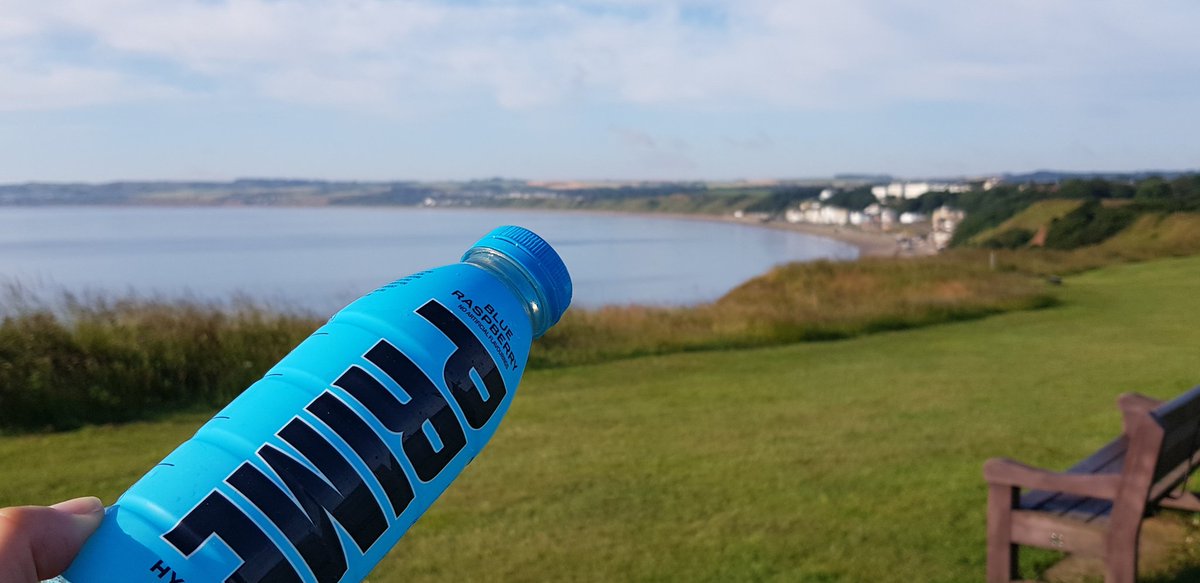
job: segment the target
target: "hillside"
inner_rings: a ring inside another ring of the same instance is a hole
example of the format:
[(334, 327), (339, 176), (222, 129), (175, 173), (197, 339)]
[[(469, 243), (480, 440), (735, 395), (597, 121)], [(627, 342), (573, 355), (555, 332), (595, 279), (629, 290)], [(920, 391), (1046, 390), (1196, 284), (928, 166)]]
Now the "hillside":
[(1115, 251), (1120, 250), (1132, 257), (1144, 258), (1171, 255), (1184, 255), (1197, 252), (1200, 248), (1200, 213), (1151, 213), (1142, 216), (1130, 226), (1102, 244), (1101, 248)]
[(962, 261), (982, 264), (994, 262), (999, 271), (1013, 271), (1042, 276), (1057, 276), (1082, 272), (1118, 263), (1142, 261), (1158, 258), (1188, 256), (1200, 253), (1200, 212), (1159, 213), (1147, 212), (1138, 217), (1127, 227), (1101, 243), (1070, 250), (1054, 249), (1001, 249), (961, 248), (952, 250), (948, 255)]
[(995, 227), (985, 230), (970, 238), (968, 243), (978, 245), (986, 245), (988, 241), (1002, 237), (1007, 233), (1018, 229), (1031, 233), (1036, 233), (1043, 228), (1048, 228), (1053, 221), (1064, 216), (1077, 209), (1083, 204), (1084, 200), (1056, 199), (1035, 202), (1022, 211)]

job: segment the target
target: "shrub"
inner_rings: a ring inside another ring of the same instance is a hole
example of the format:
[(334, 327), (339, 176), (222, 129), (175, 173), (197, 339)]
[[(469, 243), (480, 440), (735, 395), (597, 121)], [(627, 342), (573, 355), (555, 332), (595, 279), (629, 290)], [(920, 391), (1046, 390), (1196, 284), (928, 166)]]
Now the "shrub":
[(1032, 230), (1017, 227), (1009, 229), (990, 238), (982, 243), (982, 247), (993, 249), (1014, 249), (1027, 246), (1035, 234)]
[(1072, 249), (1100, 243), (1132, 224), (1139, 214), (1129, 207), (1107, 207), (1094, 200), (1086, 203), (1070, 213), (1052, 222), (1046, 237), (1045, 247), (1053, 249)]

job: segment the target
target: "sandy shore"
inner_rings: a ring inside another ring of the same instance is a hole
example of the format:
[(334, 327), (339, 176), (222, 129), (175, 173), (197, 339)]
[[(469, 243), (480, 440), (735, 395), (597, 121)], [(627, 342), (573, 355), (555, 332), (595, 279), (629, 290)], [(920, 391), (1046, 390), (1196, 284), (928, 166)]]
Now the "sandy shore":
[(898, 233), (859, 229), (851, 226), (841, 227), (800, 223), (791, 223), (776, 220), (766, 221), (751, 219), (742, 219), (727, 215), (713, 215), (678, 213), (629, 212), (621, 211), (587, 210), (572, 209), (570, 210), (554, 210), (549, 212), (575, 212), (587, 214), (626, 216), (632, 215), (650, 218), (665, 218), (685, 220), (730, 223), (760, 228), (767, 228), (792, 231), (825, 238), (852, 245), (859, 250), (859, 257), (909, 257), (934, 254), (934, 250), (921, 247), (910, 249), (903, 248), (898, 240)]
[(862, 230), (854, 227), (841, 227), (800, 223), (790, 223), (782, 221), (771, 221), (765, 222), (740, 220), (730, 217), (729, 220), (743, 224), (798, 232), (830, 239), (849, 244), (858, 248), (860, 257), (884, 257), (913, 256), (925, 253), (902, 249), (895, 233)]

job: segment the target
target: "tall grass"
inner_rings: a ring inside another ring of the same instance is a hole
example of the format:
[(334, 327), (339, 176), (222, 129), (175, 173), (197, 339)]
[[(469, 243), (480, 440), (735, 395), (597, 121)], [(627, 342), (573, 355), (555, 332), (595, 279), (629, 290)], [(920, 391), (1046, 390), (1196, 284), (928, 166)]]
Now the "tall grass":
[(196, 302), (92, 297), (85, 300), (66, 295), (55, 307), (30, 303), (21, 298), (10, 299), (0, 326), (0, 430), (56, 430), (88, 423), (110, 423), (142, 418), (160, 412), (194, 406), (214, 406), (228, 402), (319, 325), (310, 317), (273, 312), (249, 304), (227, 307)]
[(901, 329), (987, 315), (1008, 310), (1044, 307), (1053, 304), (1053, 297), (1043, 282), (1015, 273), (992, 272), (982, 263), (954, 258), (931, 257), (909, 260), (867, 259), (849, 263), (818, 262), (789, 264), (775, 269), (736, 288), (714, 303), (688, 308), (657, 308), (633, 306), (571, 311), (535, 347), (530, 359), (536, 366), (558, 366), (597, 362), (625, 357), (705, 349), (735, 348), (789, 343), (798, 341), (840, 339), (877, 331)]

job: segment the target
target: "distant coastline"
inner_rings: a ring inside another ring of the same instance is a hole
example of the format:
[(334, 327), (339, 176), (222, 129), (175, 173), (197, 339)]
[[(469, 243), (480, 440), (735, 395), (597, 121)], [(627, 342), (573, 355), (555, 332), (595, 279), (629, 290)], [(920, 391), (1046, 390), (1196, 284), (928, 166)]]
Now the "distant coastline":
[(871, 257), (893, 257), (914, 255), (901, 249), (894, 234), (880, 231), (868, 231), (852, 227), (840, 227), (802, 223), (792, 223), (776, 220), (766, 221), (738, 218), (727, 215), (717, 215), (682, 213), (669, 213), (551, 209), (536, 209), (548, 212), (574, 212), (590, 214), (621, 215), (642, 216), (648, 218), (665, 218), (737, 224), (760, 228), (786, 230), (827, 239), (850, 245), (858, 249), (860, 258)]
[[(528, 207), (491, 207), (481, 206), (465, 208), (476, 209), (496, 208), (544, 213), (560, 213), (603, 216), (631, 216), (652, 219), (670, 219), (741, 225), (757, 228), (784, 230), (822, 238), (853, 246), (859, 251), (859, 258), (911, 256), (916, 254), (904, 252), (898, 244), (894, 233), (864, 230), (853, 227), (839, 227), (801, 223), (790, 223), (778, 220), (765, 221), (753, 219), (739, 218), (729, 215), (720, 215), (697, 213), (657, 212), (592, 209), (570, 209), (532, 206)], [(459, 210), (464, 207), (441, 207), (436, 210)], [(386, 206), (379, 206), (378, 208), (393, 208)]]
[(162, 200), (114, 203), (95, 201), (47, 204), (0, 204), (0, 208), (85, 208), (89, 207), (100, 208), (142, 207), (153, 208), (298, 208), (317, 209), (326, 208), (337, 209), (360, 208), (391, 209), (422, 209), (443, 212), (492, 209), (521, 212), (607, 216), (620, 216), (710, 222), (791, 231), (826, 239), (856, 247), (859, 258), (912, 256), (920, 253), (905, 252), (900, 246), (894, 233), (868, 231), (853, 227), (841, 227), (771, 220), (766, 221), (732, 216), (702, 213), (576, 208), (558, 208), (550, 206), (492, 206), (485, 204), (476, 205), (424, 207), (408, 205), (374, 204), (345, 206), (325, 203), (248, 205), (235, 202), (216, 203), (185, 199), (181, 200)]
[(590, 213), (724, 222), (798, 232), (848, 244), (858, 249), (860, 257), (893, 257), (915, 253), (902, 247), (895, 233), (861, 230), (857, 228), (788, 223), (778, 219), (768, 220), (737, 218), (734, 214), (761, 206), (789, 188), (815, 188), (826, 181), (774, 181), (766, 184), (754, 183), (652, 182), (555, 184), (524, 180), (494, 179), (459, 182), (429, 183), (408, 181), (372, 182), (268, 179), (242, 179), (226, 182), (127, 181), (98, 184), (76, 183), (44, 183), (0, 184), (0, 207), (91, 206), (342, 208), (434, 208), (441, 210), (496, 208), (517, 211)]
[[(549, 184), (531, 181), (502, 179), (444, 183), (324, 181), (272, 179), (241, 179), (228, 182), (129, 181), (98, 184), (76, 183), (46, 183), (0, 184), (0, 207), (53, 207), (57, 206), (148, 207), (401, 208), (433, 208), (439, 210), (480, 209), (500, 209), (525, 212), (563, 212), (712, 221), (793, 231), (855, 246), (860, 257), (892, 257), (906, 254), (894, 234), (848, 227), (788, 223), (777, 218), (763, 221), (760, 207), (789, 188), (817, 188), (818, 184), (805, 181), (788, 182), (715, 184), (683, 182)], [(752, 212), (753, 218), (738, 218), (742, 211)]]

